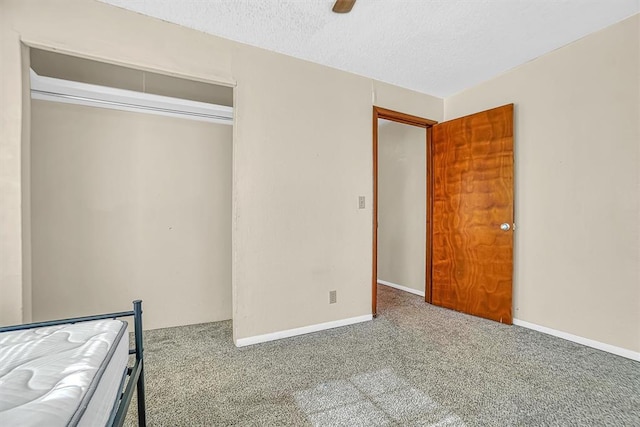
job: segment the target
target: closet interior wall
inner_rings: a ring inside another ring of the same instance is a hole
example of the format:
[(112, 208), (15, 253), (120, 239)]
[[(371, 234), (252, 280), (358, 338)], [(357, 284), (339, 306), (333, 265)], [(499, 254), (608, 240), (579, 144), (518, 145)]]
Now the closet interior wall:
[[(117, 311), (136, 298), (145, 301), (145, 328), (156, 328), (231, 319), (231, 237), (232, 125), (38, 100), (31, 101), (31, 154), (30, 165), (32, 309), (33, 321), (103, 312)], [(40, 75), (231, 106), (232, 89), (32, 49), (30, 66)]]

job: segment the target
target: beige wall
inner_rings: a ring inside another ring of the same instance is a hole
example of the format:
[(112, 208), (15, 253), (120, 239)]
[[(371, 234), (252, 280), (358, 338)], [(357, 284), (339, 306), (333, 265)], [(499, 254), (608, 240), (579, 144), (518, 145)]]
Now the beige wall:
[[(441, 121), (444, 103), (439, 99), (200, 33), (89, 0), (62, 0), (54, 2), (6, 0), (0, 2), (0, 299), (0, 323), (16, 323), (26, 318), (31, 302), (23, 287), (28, 257), (23, 258), (22, 152), (23, 114), (20, 42), (137, 68), (236, 86), (233, 173), (233, 310), (235, 339), (370, 313), (371, 225), (371, 104)], [(640, 347), (639, 233), (638, 128), (638, 20), (637, 16), (448, 99), (443, 112), (450, 118), (511, 102), (516, 104), (516, 183), (515, 314), (517, 318), (637, 351)], [(338, 289), (338, 304), (328, 306), (328, 290)], [(357, 196), (366, 195), (368, 209), (357, 210)]]
[(80, 82), (153, 94), (227, 106), (233, 106), (233, 88), (225, 86), (216, 85), (139, 70), (62, 54), (50, 51), (35, 49), (31, 49), (30, 56), (30, 66), (38, 75)]
[[(0, 98), (3, 125), (0, 134), (0, 173), (2, 257), (0, 261), (1, 323), (11, 323), (22, 320), (22, 294), (20, 142), (21, 110), (20, 41), (90, 58), (207, 81), (236, 85), (234, 104), (232, 258), (234, 339), (363, 315), (371, 312), (371, 259), (372, 221), (370, 205), (372, 194), (372, 104), (441, 121), (443, 110), (443, 100), (336, 70), (215, 37), (96, 2), (64, 0), (53, 2), (5, 0), (0, 6), (2, 92)], [(328, 305), (328, 291), (338, 290), (338, 304)], [(367, 209), (358, 210), (359, 195), (367, 196)]]
[(446, 99), (444, 116), (448, 119), (511, 102), (516, 103), (515, 120), (516, 225), (514, 311), (515, 318), (635, 351), (640, 351), (640, 248), (639, 213), (640, 77), (639, 57), (640, 23), (637, 15), (618, 24), (551, 53), (476, 87)]
[(232, 126), (137, 113), (34, 100), (31, 107), (32, 295), (33, 319), (37, 321), (127, 309), (133, 299), (143, 299), (145, 307), (145, 327), (154, 328), (231, 319), (231, 174)]
[(378, 149), (378, 279), (417, 290), (424, 293), (425, 289), (426, 214), (426, 129), (385, 120), (379, 120)]
[[(22, 305), (22, 310), (23, 320), (32, 318), (32, 308), (30, 303), (32, 296), (32, 273), (31, 258), (32, 248), (31, 225), (31, 201), (30, 197), (31, 187), (31, 146), (30, 142), (31, 136), (31, 122), (30, 118), (31, 106), (31, 94), (29, 85), (22, 85), (22, 117), (21, 142), (21, 185), (22, 203), (21, 210), (22, 216), (21, 220), (22, 226), (22, 300), (30, 302)], [(23, 80), (28, 79), (30, 74), (30, 63), (29, 48), (23, 44), (21, 47), (21, 58), (22, 62), (21, 73)]]

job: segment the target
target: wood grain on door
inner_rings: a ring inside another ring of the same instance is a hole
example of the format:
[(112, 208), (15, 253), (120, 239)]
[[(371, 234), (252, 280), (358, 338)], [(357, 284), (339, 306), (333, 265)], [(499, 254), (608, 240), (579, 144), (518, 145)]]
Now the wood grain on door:
[[(508, 324), (512, 323), (513, 223), (513, 104), (437, 124), (432, 127), (433, 180), (432, 303), (444, 307)], [(509, 230), (500, 229), (502, 224), (509, 224)]]

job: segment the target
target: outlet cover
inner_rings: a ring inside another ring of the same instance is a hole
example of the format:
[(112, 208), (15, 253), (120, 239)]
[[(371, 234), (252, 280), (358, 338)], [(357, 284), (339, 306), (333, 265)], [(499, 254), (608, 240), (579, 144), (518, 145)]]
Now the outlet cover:
[(334, 290), (329, 292), (329, 303), (332, 304), (336, 303), (337, 301), (337, 291)]

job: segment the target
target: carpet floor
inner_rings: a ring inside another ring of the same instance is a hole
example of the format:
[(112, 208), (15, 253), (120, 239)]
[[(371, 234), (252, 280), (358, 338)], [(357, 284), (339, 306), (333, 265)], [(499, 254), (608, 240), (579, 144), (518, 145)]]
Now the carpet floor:
[[(230, 321), (148, 331), (145, 336), (145, 360), (148, 424), (154, 426), (523, 426), (640, 426), (640, 363), (516, 326), (507, 326), (425, 304), (421, 297), (379, 285), (379, 317), (369, 322), (243, 348), (234, 347)], [(126, 425), (136, 425), (136, 402), (132, 402)]]

